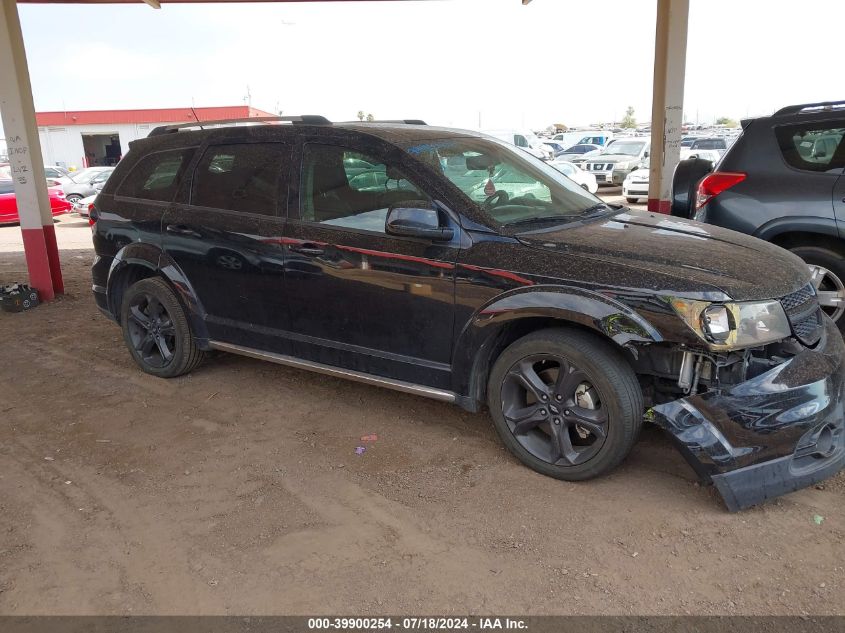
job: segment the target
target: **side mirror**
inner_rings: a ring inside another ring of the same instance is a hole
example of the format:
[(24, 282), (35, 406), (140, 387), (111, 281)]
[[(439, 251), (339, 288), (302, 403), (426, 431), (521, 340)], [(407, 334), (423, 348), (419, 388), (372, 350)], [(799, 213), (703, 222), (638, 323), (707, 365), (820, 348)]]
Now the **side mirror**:
[(645, 159), (649, 158), (649, 151), (645, 151), (643, 155), (643, 159)]
[(421, 238), (437, 241), (446, 241), (452, 239), (454, 232), (452, 228), (440, 226), (438, 211), (427, 201), (412, 200), (403, 202), (401, 206), (394, 206), (389, 209), (385, 223), (385, 232), (390, 235)]

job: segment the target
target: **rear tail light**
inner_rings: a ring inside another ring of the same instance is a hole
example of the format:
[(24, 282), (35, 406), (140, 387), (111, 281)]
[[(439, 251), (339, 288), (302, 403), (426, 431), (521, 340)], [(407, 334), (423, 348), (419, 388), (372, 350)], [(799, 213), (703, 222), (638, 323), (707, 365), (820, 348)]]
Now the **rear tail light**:
[(93, 227), (98, 219), (98, 213), (94, 203), (93, 202), (88, 205), (88, 214), (89, 226)]
[(747, 174), (739, 172), (712, 172), (703, 178), (698, 185), (695, 206), (696, 211), (704, 206), (707, 202), (724, 191), (746, 179)]

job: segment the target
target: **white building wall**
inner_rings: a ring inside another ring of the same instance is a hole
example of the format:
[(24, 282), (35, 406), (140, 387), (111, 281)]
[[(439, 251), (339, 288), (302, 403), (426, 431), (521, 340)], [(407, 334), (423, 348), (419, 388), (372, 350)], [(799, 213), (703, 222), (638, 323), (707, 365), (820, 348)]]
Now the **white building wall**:
[(122, 154), (128, 153), (130, 141), (146, 137), (153, 128), (162, 125), (174, 124), (179, 122), (143, 124), (78, 125), (39, 127), (39, 135), (45, 164), (52, 165), (58, 165), (68, 168), (73, 167), (80, 169), (84, 167), (84, 153), (82, 136), (92, 134), (118, 134), (121, 146)]

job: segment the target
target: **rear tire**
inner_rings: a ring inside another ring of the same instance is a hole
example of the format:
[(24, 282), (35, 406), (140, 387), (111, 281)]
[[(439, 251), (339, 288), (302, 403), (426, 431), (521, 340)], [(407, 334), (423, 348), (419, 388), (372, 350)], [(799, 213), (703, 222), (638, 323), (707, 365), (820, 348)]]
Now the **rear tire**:
[(139, 281), (126, 290), (121, 308), (121, 323), (125, 342), (133, 359), (146, 373), (165, 378), (176, 377), (190, 372), (202, 362), (204, 354), (196, 344), (185, 312), (175, 293), (163, 279), (147, 278)]
[(71, 204), (72, 208), (77, 202), (83, 198), (83, 196), (76, 194), (71, 194), (65, 197), (66, 201)]
[(633, 204), (638, 202), (639, 198), (635, 197), (626, 197), (626, 201), (630, 204)]
[(643, 398), (641, 389), (633, 370), (617, 350), (598, 336), (575, 329), (561, 328), (537, 331), (518, 340), (505, 349), (495, 362), (488, 383), (488, 405), (495, 428), (507, 448), (528, 467), (544, 475), (568, 481), (586, 480), (609, 472), (627, 456), (637, 439), (643, 420)]
[(820, 246), (793, 246), (790, 250), (812, 267), (820, 267), (822, 274), (814, 276), (813, 282), (820, 295), (820, 302), (825, 312), (833, 318), (840, 331), (845, 332), (845, 303), (841, 303), (839, 308), (824, 303), (830, 303), (829, 299), (835, 297), (832, 293), (836, 293), (841, 300), (845, 301), (845, 257), (834, 250)]

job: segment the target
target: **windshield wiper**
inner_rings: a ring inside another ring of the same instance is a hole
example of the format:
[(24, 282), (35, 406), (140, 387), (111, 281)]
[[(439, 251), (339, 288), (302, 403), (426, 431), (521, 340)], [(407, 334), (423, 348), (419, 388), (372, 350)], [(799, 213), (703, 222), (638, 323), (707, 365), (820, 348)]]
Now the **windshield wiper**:
[(580, 218), (590, 217), (599, 213), (597, 212), (604, 212), (608, 210), (618, 211), (624, 208), (623, 205), (603, 202), (601, 202), (585, 209), (576, 216)]
[(553, 216), (523, 218), (523, 219), (503, 224), (505, 227), (522, 225), (540, 222), (549, 222), (571, 221), (580, 216), (574, 215), (555, 215)]

